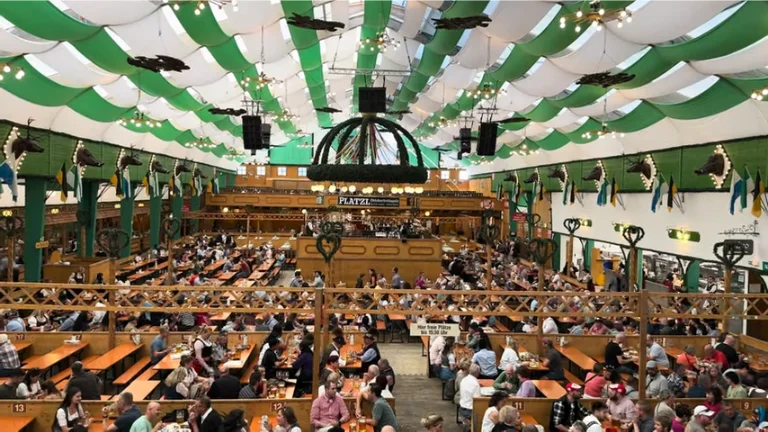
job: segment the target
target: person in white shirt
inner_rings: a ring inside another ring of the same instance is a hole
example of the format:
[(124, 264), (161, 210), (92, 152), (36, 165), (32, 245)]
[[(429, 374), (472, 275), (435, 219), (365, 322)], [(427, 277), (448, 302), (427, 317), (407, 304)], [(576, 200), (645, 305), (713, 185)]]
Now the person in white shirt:
[(556, 334), (558, 333), (558, 329), (557, 324), (554, 319), (555, 318), (549, 317), (547, 317), (543, 322), (543, 333), (546, 334)]
[[(93, 318), (89, 325), (91, 329), (101, 326), (103, 320), (106, 315), (106, 311), (94, 311)], [(104, 308), (106, 305), (99, 301), (95, 302), (95, 307), (100, 308)]]
[(516, 368), (519, 366), (520, 362), (519, 357), (517, 352), (518, 346), (516, 340), (511, 340), (509, 345), (505, 347), (498, 365), (498, 370), (505, 370), (506, 366), (510, 364)]
[(469, 369), (469, 374), (462, 379), (459, 389), (460, 396), (459, 401), (459, 412), (466, 422), (471, 421), (473, 404), (474, 398), (480, 396), (480, 385), (477, 378), (480, 376), (480, 366), (476, 364), (472, 364)]
[[(443, 349), (445, 345), (445, 338), (442, 336), (436, 336), (432, 341), (430, 345), (429, 352), (429, 359), (431, 367), (435, 369), (435, 366), (439, 366), (439, 362), (441, 358), (441, 354)], [(439, 374), (439, 370), (436, 370), (434, 374)]]

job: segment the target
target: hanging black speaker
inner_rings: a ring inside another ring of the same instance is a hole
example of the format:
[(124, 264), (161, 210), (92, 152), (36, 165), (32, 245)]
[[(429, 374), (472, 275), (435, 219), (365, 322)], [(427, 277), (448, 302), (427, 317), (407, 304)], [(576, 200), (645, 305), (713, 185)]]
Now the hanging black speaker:
[(460, 149), (460, 153), (471, 153), (471, 146), (472, 132), (471, 128), (459, 128)]
[(359, 113), (386, 113), (386, 87), (362, 87), (358, 89), (358, 97)]
[(476, 153), (480, 156), (494, 156), (496, 149), (496, 145), (498, 125), (496, 122), (482, 122), (480, 125), (477, 149)]
[(244, 149), (253, 151), (263, 149), (262, 136), (262, 125), (260, 116), (252, 116), (242, 116), (242, 125)]

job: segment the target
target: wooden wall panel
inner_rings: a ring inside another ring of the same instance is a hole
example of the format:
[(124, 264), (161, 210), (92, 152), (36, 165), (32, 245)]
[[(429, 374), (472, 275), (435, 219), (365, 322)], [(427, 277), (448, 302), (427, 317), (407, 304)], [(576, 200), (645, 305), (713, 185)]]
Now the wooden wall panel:
[[(360, 273), (367, 273), (368, 269), (374, 268), (378, 273), (382, 273), (387, 280), (391, 281), (393, 267), (398, 267), (402, 279), (413, 284), (420, 271), (424, 271), (429, 278), (435, 278), (441, 271), (441, 240), (412, 239), (404, 243), (397, 239), (351, 238), (345, 237), (342, 242), (342, 246), (333, 259), (333, 281), (325, 281), (330, 285), (334, 285), (341, 281), (350, 286), (354, 285)], [(316, 249), (315, 239), (298, 238), (297, 267), (301, 268), (306, 275), (315, 270), (326, 272), (327, 267), (322, 257)]]

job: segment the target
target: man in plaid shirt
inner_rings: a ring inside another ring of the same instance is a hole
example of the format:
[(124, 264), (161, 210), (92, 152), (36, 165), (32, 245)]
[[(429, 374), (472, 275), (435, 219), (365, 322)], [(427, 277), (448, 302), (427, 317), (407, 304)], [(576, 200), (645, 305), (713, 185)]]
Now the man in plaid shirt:
[(0, 334), (0, 377), (8, 377), (15, 371), (19, 370), (20, 366), (21, 366), (18, 353), (6, 334)]
[(569, 383), (565, 386), (566, 394), (553, 403), (550, 431), (568, 432), (571, 426), (577, 421), (581, 420), (591, 413), (580, 404), (579, 400), (582, 395), (582, 388), (579, 384)]

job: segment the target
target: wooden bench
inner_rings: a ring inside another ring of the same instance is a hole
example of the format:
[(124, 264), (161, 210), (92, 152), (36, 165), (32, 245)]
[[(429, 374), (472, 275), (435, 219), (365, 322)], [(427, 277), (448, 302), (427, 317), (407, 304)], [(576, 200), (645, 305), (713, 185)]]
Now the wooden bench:
[(135, 380), (139, 380), (146, 381), (152, 380), (157, 373), (157, 370), (153, 369), (154, 368), (150, 368), (146, 370), (141, 374), (135, 378)]
[(510, 332), (510, 331), (507, 327), (497, 320), (494, 325), (493, 327), (499, 332)]
[(243, 385), (249, 385), (250, 376), (254, 373), (258, 366), (258, 356), (251, 360), (245, 369), (243, 370), (240, 382)]
[[(64, 380), (68, 380), (72, 373), (71, 367), (61, 371), (55, 375), (52, 376), (51, 379), (54, 383), (58, 383)], [(97, 355), (91, 355), (82, 360), (82, 363), (87, 366), (88, 363), (97, 359), (101, 356)], [(96, 370), (92, 372), (97, 372)]]
[(377, 327), (375, 327), (377, 331), (377, 338), (378, 342), (384, 342), (385, 340), (386, 325), (384, 321), (382, 320), (377, 320), (375, 326)]
[(584, 384), (584, 382), (576, 376), (569, 371), (568, 370), (564, 370), (565, 379), (572, 383), (582, 385)]
[(139, 374), (149, 365), (151, 358), (149, 357), (143, 357), (135, 363), (112, 382), (114, 386), (121, 386), (129, 384), (134, 377)]

